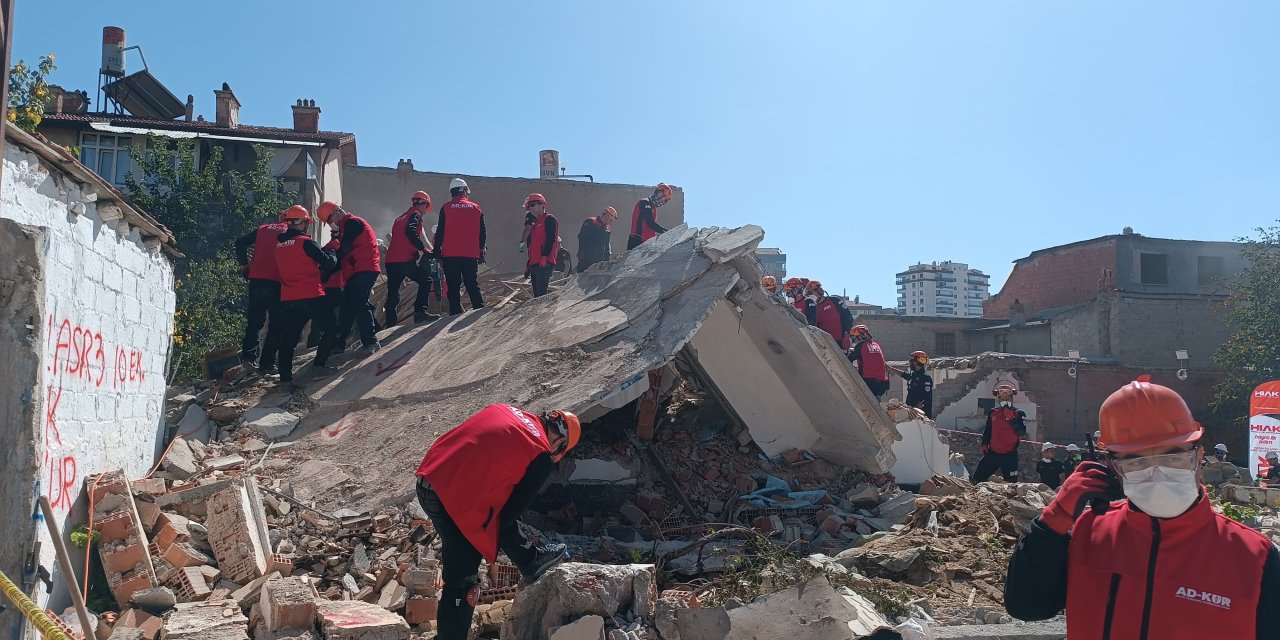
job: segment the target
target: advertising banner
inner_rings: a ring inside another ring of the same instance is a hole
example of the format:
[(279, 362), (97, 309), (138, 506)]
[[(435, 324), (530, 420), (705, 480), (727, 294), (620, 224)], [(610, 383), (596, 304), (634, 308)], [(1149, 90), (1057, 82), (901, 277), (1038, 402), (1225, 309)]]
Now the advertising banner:
[(1254, 478), (1263, 478), (1270, 469), (1265, 457), (1268, 452), (1275, 451), (1280, 453), (1280, 381), (1270, 381), (1257, 386), (1251, 395), (1250, 404), (1249, 433), (1249, 466)]

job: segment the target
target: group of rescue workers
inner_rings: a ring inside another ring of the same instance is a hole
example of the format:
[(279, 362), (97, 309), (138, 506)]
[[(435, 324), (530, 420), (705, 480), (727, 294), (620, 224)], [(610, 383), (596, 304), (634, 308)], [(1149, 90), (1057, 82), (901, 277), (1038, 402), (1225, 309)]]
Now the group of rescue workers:
[[(361, 344), (360, 355), (371, 355), (380, 349), (376, 331), (399, 323), (400, 288), (407, 279), (417, 283), (413, 322), (433, 322), (441, 317), (428, 311), (431, 292), (438, 294), (443, 280), (450, 316), (462, 313), (461, 291), (465, 288), (473, 310), (485, 306), (477, 275), (487, 253), (487, 231), (483, 210), (470, 198), (471, 190), (464, 179), (456, 178), (449, 183), (450, 200), (441, 206), (429, 241), (423, 216), (434, 208), (429, 194), (420, 190), (410, 196), (410, 207), (394, 221), (384, 251), (370, 223), (329, 200), (317, 206), (315, 220), (329, 228), (330, 239), (322, 248), (311, 232), (313, 218), (305, 206), (295, 205), (281, 213), (279, 220), (263, 224), (233, 243), (247, 281), (246, 327), (239, 356), (243, 367), (265, 373), (278, 372), (282, 389), (295, 392), (293, 358), (302, 332), (310, 322), (308, 346), (317, 348), (311, 371), (316, 379), (332, 375), (338, 370), (327, 365), (331, 356), (344, 352), (353, 326), (357, 328)], [(547, 210), (548, 200), (535, 192), (524, 199), (525, 221), (518, 252), (528, 252), (525, 275), (531, 280), (535, 298), (547, 294), (553, 272), (570, 266), (568, 252), (561, 248), (559, 220)], [(611, 205), (583, 222), (578, 238), (577, 270), (581, 272), (612, 257), (610, 235), (619, 215)], [(672, 200), (673, 188), (661, 182), (650, 196), (635, 203), (627, 246), (629, 250), (667, 230), (657, 222), (657, 209)], [(387, 283), (383, 322), (379, 325), (369, 299), (379, 274), (385, 271)]]

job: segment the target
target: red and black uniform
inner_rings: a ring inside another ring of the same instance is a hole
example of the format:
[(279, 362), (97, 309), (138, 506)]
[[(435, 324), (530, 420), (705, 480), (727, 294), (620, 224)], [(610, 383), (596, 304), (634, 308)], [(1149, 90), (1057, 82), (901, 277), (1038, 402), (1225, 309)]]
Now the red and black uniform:
[(597, 215), (586, 219), (581, 226), (578, 236), (578, 262), (577, 271), (581, 273), (594, 264), (610, 260), (611, 254), (610, 238), (611, 234), (611, 227), (605, 224), (601, 217)]
[(447, 290), (447, 296), (451, 315), (461, 314), (461, 289), (465, 285), (473, 309), (483, 308), (484, 304), (477, 278), (478, 266), (483, 259), (486, 246), (487, 234), (483, 213), (480, 207), (465, 196), (456, 196), (440, 207), (436, 232), (434, 238), (435, 252), (440, 256)]
[(415, 319), (426, 317), (429, 298), (433, 283), (429, 272), (419, 264), (419, 260), (429, 251), (424, 241), (422, 214), (415, 208), (411, 208), (394, 221), (386, 260), (387, 284), (387, 295), (385, 303), (385, 326), (393, 326), (398, 322), (397, 310), (400, 300), (400, 288), (406, 278), (418, 284), (414, 305)]
[(661, 233), (665, 233), (668, 229), (658, 224), (656, 214), (657, 208), (649, 198), (638, 201), (633, 209), (632, 219), (627, 248), (630, 250)]
[(525, 569), (534, 561), (536, 553), (519, 528), (519, 519), (552, 471), (551, 449), (541, 418), (511, 405), (492, 404), (434, 441), (415, 474), (419, 477), (417, 492), (421, 504), (441, 538), (443, 591), (438, 605), (437, 628), (440, 638), (465, 638), (471, 622), (475, 601), (468, 596), (478, 586), (476, 574), (482, 557), (493, 564), (500, 548), (526, 576), (534, 573)]
[(810, 324), (830, 334), (843, 351), (850, 348), (848, 332), (853, 326), (852, 314), (837, 300), (829, 296), (825, 296), (816, 301), (809, 301), (806, 305), (806, 318)]
[(879, 344), (873, 340), (865, 340), (855, 344), (846, 354), (850, 361), (856, 365), (860, 375), (878, 401), (887, 391), (889, 387), (888, 378), (888, 367), (882, 350)]
[(374, 230), (364, 219), (350, 214), (341, 224), (339, 235), (341, 239), (336, 258), (346, 271), (346, 280), (339, 317), (338, 341), (344, 341), (354, 324), (358, 329), (362, 344), (367, 347), (377, 344), (375, 322), (369, 297), (381, 269), (379, 251)]
[(527, 267), (531, 276), (534, 297), (540, 297), (548, 292), (550, 279), (557, 263), (560, 246), (558, 219), (544, 209), (543, 213), (536, 217), (530, 235), (528, 250), (529, 257)]
[(921, 409), (927, 417), (932, 418), (932, 399), (933, 381), (931, 375), (922, 367), (914, 368), (909, 372), (900, 372), (901, 377), (906, 380), (907, 385), (906, 404)]
[[(324, 300), (324, 306), (327, 320), (332, 318), (331, 327), (335, 332), (338, 325), (338, 315), (342, 301), (342, 292), (345, 282), (346, 274), (339, 264), (323, 283), (325, 293)], [(322, 339), (326, 334), (314, 325), (308, 336), (307, 347), (319, 347)], [(322, 248), (327, 252), (334, 253), (336, 261), (336, 252), (340, 246), (340, 238), (336, 235)], [(339, 345), (331, 345), (331, 349), (337, 349)]]
[(1045, 620), (1066, 611), (1068, 637), (1120, 640), (1280, 639), (1280, 552), (1265, 536), (1214, 512), (1202, 488), (1201, 497), (1187, 512), (1172, 518), (1155, 518), (1142, 512), (1126, 500), (1113, 502), (1109, 511), (1101, 516), (1088, 509), (1078, 518), (1070, 535), (1060, 535), (1036, 520), (1011, 557), (1005, 587), (1005, 606), (1010, 615), (1021, 620)]
[[(324, 282), (325, 275), (337, 266), (333, 253), (324, 251), (307, 233), (296, 230), (289, 230), (279, 236), (274, 251), (281, 283), (281, 313), (284, 323), (277, 363), (281, 382), (292, 381), (294, 353), (304, 327), (310, 321), (313, 331), (317, 330), (324, 334), (332, 333), (332, 313), (326, 314)], [(325, 340), (320, 344), (315, 361), (316, 366), (324, 366), (329, 352), (329, 341)]]
[(973, 477), (973, 482), (985, 482), (998, 468), (1007, 482), (1016, 482), (1018, 470), (1018, 449), (1021, 439), (1027, 432), (1025, 421), (1026, 413), (1010, 405), (1009, 407), (997, 407), (989, 411), (981, 440), (983, 455), (978, 464)]
[[(255, 230), (235, 240), (235, 251), (239, 262), (246, 270), (248, 281), (246, 312), (246, 329), (242, 340), (241, 361), (254, 364), (263, 369), (271, 369), (274, 365), (283, 323), (279, 320), (280, 284), (274, 253), (274, 248), (278, 236), (289, 229), (284, 222), (262, 224)], [(261, 332), (264, 324), (268, 327), (265, 342), (260, 350)]]

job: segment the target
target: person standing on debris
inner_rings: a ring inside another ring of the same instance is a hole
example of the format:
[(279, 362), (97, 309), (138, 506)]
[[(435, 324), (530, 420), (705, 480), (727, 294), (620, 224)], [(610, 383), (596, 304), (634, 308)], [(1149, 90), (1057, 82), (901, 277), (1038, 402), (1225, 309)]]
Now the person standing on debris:
[(375, 318), (368, 298), (381, 271), (379, 251), (375, 232), (367, 221), (346, 211), (335, 203), (327, 201), (318, 206), (317, 216), (322, 222), (329, 223), (340, 229), (340, 244), (336, 257), (339, 264), (348, 269), (339, 316), (339, 326), (335, 336), (335, 341), (344, 339), (354, 325), (358, 330), (363, 347), (362, 355), (373, 355), (380, 347), (376, 335)]
[(1041, 482), (1051, 489), (1057, 490), (1065, 478), (1066, 470), (1063, 462), (1056, 459), (1056, 447), (1050, 442), (1044, 442), (1042, 446), (1042, 458), (1037, 464), (1036, 470)]
[(464, 285), (468, 293), (473, 310), (483, 308), (484, 304), (478, 282), (478, 266), (485, 260), (487, 235), (483, 213), (479, 206), (469, 199), (470, 189), (462, 178), (454, 178), (450, 183), (451, 200), (441, 207), (434, 239), (435, 251), (443, 269), (450, 315), (462, 314), (461, 291)]
[(467, 637), (479, 591), (477, 572), (481, 558), (493, 564), (500, 548), (518, 568), (525, 584), (535, 581), (549, 569), (569, 557), (564, 544), (532, 543), (521, 529), (519, 519), (550, 476), (553, 466), (578, 444), (582, 429), (577, 416), (561, 409), (538, 415), (510, 405), (493, 403), (434, 441), (416, 472), (418, 499), (442, 540), (442, 577), (444, 585), (438, 606), (436, 631), (440, 640), (463, 640)]
[(425, 242), (423, 215), (432, 209), (431, 199), (425, 191), (417, 191), (411, 197), (411, 207), (393, 222), (391, 239), (386, 258), (387, 290), (384, 308), (386, 328), (397, 324), (400, 298), (400, 288), (406, 278), (418, 284), (414, 305), (414, 323), (429, 322), (439, 319), (439, 316), (428, 312), (429, 297), (433, 284), (430, 274), (419, 263), (421, 258), (432, 251), (431, 245)]
[(852, 315), (840, 301), (825, 292), (820, 281), (812, 280), (806, 284), (806, 317), (810, 324), (830, 334), (843, 351), (850, 348), (850, 341), (848, 333), (853, 325)]
[(905, 403), (910, 406), (918, 408), (924, 413), (926, 417), (932, 418), (932, 401), (933, 381), (931, 376), (925, 369), (928, 363), (928, 357), (926, 352), (918, 350), (911, 353), (909, 363), (910, 371), (906, 372), (894, 369), (906, 382), (907, 388)]
[(1276, 612), (1280, 610), (1280, 550), (1265, 536), (1216, 512), (1198, 476), (1203, 431), (1180, 396), (1171, 389), (1152, 383), (1144, 376), (1111, 394), (1099, 410), (1104, 462), (1085, 462), (1067, 480), (1018, 544), (1010, 560), (1004, 594), (1007, 613), (1021, 620), (1046, 620), (1065, 610), (1068, 637), (1126, 639), (1280, 638)]
[(1019, 467), (1018, 454), (1019, 443), (1027, 431), (1025, 421), (1026, 413), (1012, 405), (1012, 400), (1017, 391), (1009, 383), (1000, 383), (993, 391), (997, 406), (988, 413), (981, 441), (983, 455), (978, 464), (973, 477), (973, 483), (986, 482), (997, 469), (1001, 470), (1005, 482), (1016, 482)]
[(888, 378), (888, 367), (880, 345), (874, 341), (866, 325), (856, 325), (849, 330), (849, 335), (854, 345), (845, 352), (850, 361), (856, 364), (859, 374), (878, 401), (887, 391), (889, 387)]
[(607, 206), (601, 214), (588, 218), (583, 222), (578, 235), (577, 272), (581, 273), (593, 265), (610, 260), (611, 256), (611, 235), (612, 225), (617, 219), (617, 213), (613, 206)]
[(655, 189), (652, 195), (637, 202), (633, 210), (630, 233), (626, 249), (631, 250), (659, 234), (664, 233), (668, 230), (657, 222), (657, 210), (671, 200), (673, 195), (673, 189), (664, 183), (659, 183)]
[(1064, 462), (1065, 473), (1069, 475), (1073, 473), (1078, 465), (1083, 461), (1081, 456), (1080, 447), (1073, 443), (1066, 446), (1066, 458)]
[[(342, 301), (342, 292), (347, 274), (340, 264), (332, 272), (323, 284), (325, 294), (323, 304), (326, 323), (331, 332), (336, 333), (338, 325), (338, 316)], [(307, 347), (312, 348), (318, 348), (327, 334), (320, 327), (312, 326), (308, 336)], [(333, 252), (335, 256), (340, 244), (340, 230), (329, 224), (330, 240), (322, 248), (327, 252)], [(330, 344), (330, 356), (345, 350), (345, 345), (339, 344), (335, 337)]]
[[(275, 358), (283, 325), (279, 315), (281, 285), (275, 260), (274, 248), (278, 236), (289, 229), (282, 217), (279, 221), (261, 225), (255, 230), (237, 239), (234, 245), (236, 255), (248, 282), (246, 308), (246, 327), (242, 342), (240, 360), (243, 367), (257, 367), (261, 373), (268, 373), (275, 368)], [(268, 328), (264, 344), (260, 334), (265, 324)]]
[[(331, 323), (332, 314), (326, 313), (323, 282), (328, 273), (337, 268), (337, 260), (333, 252), (323, 250), (307, 232), (311, 219), (309, 212), (302, 206), (295, 205), (285, 212), (284, 217), (289, 229), (280, 235), (274, 250), (281, 283), (281, 315), (284, 321), (277, 362), (281, 388), (287, 392), (299, 390), (293, 382), (293, 357), (304, 326), (311, 321), (313, 330), (329, 335), (334, 329)], [(318, 348), (313, 367), (318, 377), (333, 374), (336, 370), (325, 366), (332, 340), (325, 339)]]
[(524, 205), (526, 210), (534, 215), (534, 224), (529, 237), (529, 256), (527, 264), (532, 280), (533, 297), (540, 297), (548, 292), (551, 277), (557, 263), (560, 247), (558, 219), (546, 210), (547, 200), (542, 194), (534, 193), (527, 196)]

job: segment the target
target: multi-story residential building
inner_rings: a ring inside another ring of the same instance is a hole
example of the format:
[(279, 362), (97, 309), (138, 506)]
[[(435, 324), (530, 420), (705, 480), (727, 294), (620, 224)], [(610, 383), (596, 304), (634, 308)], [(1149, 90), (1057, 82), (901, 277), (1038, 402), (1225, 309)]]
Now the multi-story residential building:
[(962, 318), (975, 318), (983, 316), (983, 302), (989, 298), (989, 276), (976, 269), (970, 269), (967, 264), (945, 261), (942, 262), (919, 263), (896, 275), (897, 294), (897, 314), (911, 316), (940, 316)]

